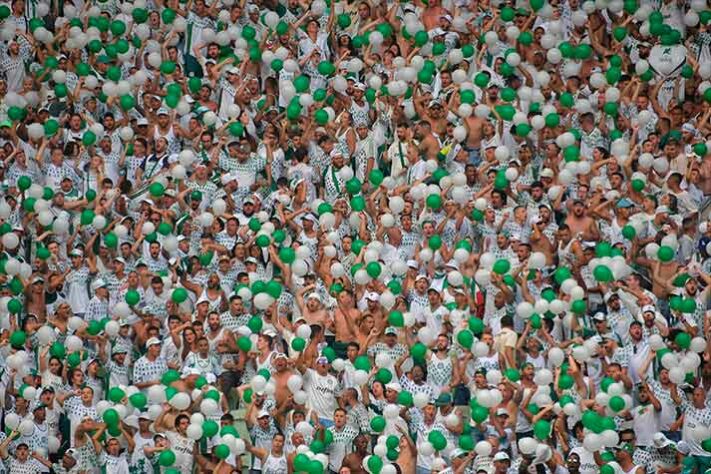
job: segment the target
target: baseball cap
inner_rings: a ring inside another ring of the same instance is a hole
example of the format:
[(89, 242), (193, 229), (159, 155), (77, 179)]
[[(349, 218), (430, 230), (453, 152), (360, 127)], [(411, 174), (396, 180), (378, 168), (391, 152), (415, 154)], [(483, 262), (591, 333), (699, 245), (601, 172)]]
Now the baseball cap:
[(416, 269), (419, 268), (419, 265), (417, 261), (415, 260), (408, 260), (407, 262), (407, 266), (410, 268)]
[(429, 280), (429, 278), (425, 275), (423, 274), (419, 274), (415, 279), (415, 281), (421, 280), (422, 279)]
[(468, 452), (460, 448), (456, 448), (451, 451), (450, 456), (451, 460), (468, 454)]
[(145, 126), (149, 125), (149, 123), (147, 119), (143, 117), (137, 119), (136, 124), (138, 126)]
[(104, 288), (108, 285), (107, 284), (102, 278), (98, 278), (92, 282), (91, 287), (92, 290), (96, 290), (100, 288)]
[(83, 257), (84, 254), (82, 250), (78, 248), (74, 248), (70, 253), (70, 256), (76, 256)]
[(169, 111), (165, 108), (164, 107), (160, 107), (157, 112), (157, 115), (169, 115)]
[(377, 293), (373, 292), (369, 292), (365, 294), (365, 299), (371, 301), (375, 301), (375, 302), (379, 301), (379, 296)]
[(270, 413), (266, 410), (262, 410), (258, 413), (257, 418), (270, 417)]
[(160, 345), (161, 343), (161, 342), (158, 338), (154, 337), (150, 337), (146, 343), (146, 347), (149, 347), (153, 345)]
[(441, 393), (437, 398), (435, 401), (435, 405), (438, 406), (444, 406), (448, 405), (452, 403), (452, 398), (451, 394), (447, 393)]
[(595, 321), (606, 321), (606, 316), (605, 314), (601, 312), (597, 312), (593, 317), (592, 319)]
[(654, 305), (646, 305), (642, 307), (642, 313), (650, 312), (655, 313), (656, 313), (656, 309)]
[(617, 202), (616, 207), (619, 208), (629, 208), (634, 206), (633, 202), (626, 198), (622, 198)]
[(402, 389), (401, 385), (397, 382), (390, 382), (385, 385), (386, 390), (392, 390), (398, 392), (400, 392)]
[(390, 326), (385, 329), (384, 332), (385, 335), (397, 335), (397, 329), (394, 327)]
[(506, 452), (500, 451), (496, 453), (493, 458), (493, 461), (501, 461), (510, 460), (510, 459), (509, 455)]
[(675, 443), (666, 437), (663, 433), (659, 432), (658, 432), (653, 435), (653, 441), (654, 445), (658, 448), (663, 448), (672, 445), (676, 446), (675, 445)]
[(544, 168), (540, 173), (540, 177), (551, 178), (555, 177), (554, 176), (554, 171), (549, 168)]
[(509, 411), (504, 408), (500, 408), (496, 410), (496, 416), (510, 416)]
[(669, 208), (666, 206), (658, 206), (655, 211), (655, 214), (660, 214), (664, 213), (669, 214), (670, 212)]
[(619, 298), (619, 295), (615, 292), (610, 292), (606, 294), (604, 298), (605, 303), (609, 302), (613, 297), (615, 297)]
[(306, 298), (307, 300), (312, 299), (319, 301), (317, 302), (322, 302), (321, 296), (316, 293), (317, 292), (313, 292), (306, 296)]

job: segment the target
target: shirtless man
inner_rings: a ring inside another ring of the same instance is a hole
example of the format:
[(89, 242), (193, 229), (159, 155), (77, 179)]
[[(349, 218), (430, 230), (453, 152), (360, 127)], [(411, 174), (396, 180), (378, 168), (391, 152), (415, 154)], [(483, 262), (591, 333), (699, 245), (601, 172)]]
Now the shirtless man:
[(342, 345), (354, 340), (357, 330), (356, 321), (360, 319), (361, 314), (359, 310), (354, 307), (352, 294), (347, 290), (342, 290), (337, 297), (337, 306), (335, 310), (334, 317), (335, 331), (336, 341)]
[(548, 206), (540, 206), (539, 210), (540, 213), (537, 219), (533, 219), (532, 233), (530, 239), (532, 250), (544, 253), (546, 257), (546, 265), (549, 266), (553, 264), (553, 256), (555, 249), (555, 243), (550, 240), (544, 233), (545, 228), (550, 224), (550, 211), (546, 212)]
[(363, 460), (368, 455), (369, 441), (367, 435), (362, 434), (357, 436), (353, 442), (355, 449), (355, 451), (347, 455), (344, 459), (342, 463), (341, 469), (348, 468), (350, 473), (355, 474), (364, 474), (367, 472), (363, 467)]
[(291, 389), (288, 389), (287, 382), (290, 376), (294, 374), (293, 370), (289, 366), (289, 360), (285, 353), (276, 353), (272, 359), (272, 366), (274, 370), (271, 377), (275, 380), (276, 386), (276, 390), (274, 394), (276, 403), (277, 406), (281, 406), (287, 399), (291, 393)]
[(441, 17), (448, 12), (440, 5), (440, 0), (430, 0), (427, 7), (424, 11), (422, 15), (422, 20), (426, 31), (429, 31), (439, 26)]
[(419, 143), (419, 150), (420, 156), (424, 156), (427, 160), (431, 159), (436, 160), (440, 148), (437, 140), (432, 131), (432, 127), (429, 121), (425, 120), (421, 120), (415, 127), (414, 135)]
[[(296, 299), (297, 304), (302, 315), (309, 325), (317, 324), (323, 327), (330, 326), (331, 321), (332, 321), (327, 312), (324, 308), (319, 295), (313, 291), (315, 288), (315, 284), (311, 284), (306, 286), (297, 292)], [(310, 291), (312, 292), (305, 297), (304, 295)]]
[[(425, 118), (430, 124), (435, 134), (440, 137), (446, 137), (447, 117), (447, 112), (444, 108), (440, 100), (436, 99), (432, 99), (430, 94), (424, 95), (416, 93), (413, 98), (413, 102), (418, 116)], [(428, 102), (428, 97), (430, 98)]]
[(568, 215), (565, 222), (570, 229), (573, 236), (580, 236), (583, 240), (592, 241), (596, 241), (600, 238), (598, 230), (596, 225), (594, 219), (586, 215), (587, 211), (584, 203), (580, 200), (575, 200), (572, 207), (572, 213)]
[(465, 118), (464, 125), (467, 130), (466, 147), (470, 154), (470, 160), (468, 161), (475, 163), (479, 161), (480, 157), (480, 150), (483, 133), (483, 128), (485, 121), (483, 118), (476, 117), (474, 114)]

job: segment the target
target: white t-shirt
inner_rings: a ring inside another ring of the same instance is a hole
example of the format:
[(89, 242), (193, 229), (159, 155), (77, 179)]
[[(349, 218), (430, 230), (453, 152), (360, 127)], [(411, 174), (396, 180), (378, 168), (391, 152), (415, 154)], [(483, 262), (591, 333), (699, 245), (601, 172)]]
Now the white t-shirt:
[(570, 451), (570, 454), (577, 454), (580, 460), (580, 474), (596, 474), (598, 471), (598, 467), (595, 461), (593, 453), (584, 447), (582, 445), (578, 447), (574, 448)]
[(336, 395), (339, 385), (337, 379), (331, 375), (322, 376), (313, 369), (308, 368), (304, 377), (304, 388), (308, 396), (307, 401), (307, 407), (312, 409), (317, 413), (320, 418), (332, 420), (334, 411), (338, 408), (336, 400)]

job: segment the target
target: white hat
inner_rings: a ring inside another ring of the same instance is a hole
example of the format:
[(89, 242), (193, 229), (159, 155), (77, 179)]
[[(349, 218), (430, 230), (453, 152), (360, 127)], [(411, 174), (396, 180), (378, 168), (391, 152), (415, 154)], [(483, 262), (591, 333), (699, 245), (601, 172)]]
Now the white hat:
[(651, 312), (656, 314), (656, 309), (654, 305), (646, 305), (642, 307), (642, 313)]
[(493, 461), (499, 461), (510, 460), (510, 459), (509, 455), (505, 452), (504, 451), (500, 451), (496, 453), (493, 458)]
[(154, 337), (152, 337), (148, 339), (146, 343), (146, 347), (149, 347), (153, 345), (160, 345), (161, 343), (161, 342), (158, 338)]
[(241, 71), (237, 68), (233, 66), (229, 68), (228, 68), (226, 72), (229, 74), (239, 74), (240, 72)]
[(676, 444), (665, 436), (662, 432), (658, 432), (653, 435), (653, 441), (654, 445), (658, 448), (663, 448), (671, 445), (676, 447)]
[(540, 173), (540, 177), (551, 178), (555, 177), (554, 176), (554, 171), (549, 168), (544, 168)]
[(314, 299), (318, 301), (318, 302), (322, 302), (322, 299), (318, 293), (314, 292), (313, 292), (306, 296), (306, 298), (307, 300), (312, 299)]
[(101, 278), (97, 278), (97, 279), (93, 281), (91, 285), (91, 289), (94, 291), (100, 288), (105, 287), (107, 286), (106, 282)]
[(366, 300), (378, 302), (380, 297), (377, 293), (373, 292), (369, 292), (365, 294), (365, 298)]
[(269, 417), (271, 416), (269, 412), (266, 410), (261, 410), (257, 415), (257, 419), (264, 417)]
[(387, 390), (391, 390), (399, 392), (403, 390), (402, 389), (401, 385), (397, 382), (390, 382), (385, 385), (385, 389)]

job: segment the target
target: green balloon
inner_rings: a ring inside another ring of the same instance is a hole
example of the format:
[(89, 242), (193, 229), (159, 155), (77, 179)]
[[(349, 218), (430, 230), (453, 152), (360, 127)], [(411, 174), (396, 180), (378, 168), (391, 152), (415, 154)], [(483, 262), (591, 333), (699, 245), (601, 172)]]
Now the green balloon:
[(237, 344), (240, 350), (244, 352), (248, 352), (251, 348), (252, 344), (249, 338), (245, 336), (242, 336), (237, 339)]
[(574, 384), (574, 380), (573, 377), (566, 373), (560, 375), (558, 385), (560, 389), (564, 390), (572, 388)]
[(309, 90), (310, 82), (308, 76), (300, 75), (293, 80), (293, 84), (295, 88), (297, 93), (303, 93)]
[[(204, 437), (209, 438), (213, 437), (218, 433), (219, 429), (219, 425), (215, 421), (211, 420), (204, 421), (202, 426), (203, 430)], [(245, 393), (246, 395), (246, 390)]]
[(338, 26), (342, 29), (348, 28), (350, 26), (351, 22), (350, 16), (347, 14), (343, 13), (338, 15), (337, 20)]
[(109, 390), (108, 395), (108, 397), (111, 402), (117, 403), (121, 402), (126, 395), (125, 392), (118, 387), (113, 387)]
[(410, 354), (413, 358), (414, 359), (419, 360), (423, 360), (425, 356), (427, 351), (427, 347), (423, 344), (419, 342), (413, 345), (410, 349)]
[(314, 118), (317, 123), (322, 126), (327, 124), (329, 121), (329, 116), (325, 109), (318, 109), (314, 114)]
[(161, 14), (161, 16), (163, 23), (168, 24), (172, 24), (176, 17), (176, 11), (170, 8), (164, 8), (164, 9)]
[(143, 409), (147, 404), (147, 399), (146, 395), (141, 392), (137, 392), (129, 397), (129, 403), (133, 406), (138, 409)]
[(457, 335), (457, 341), (459, 345), (468, 350), (471, 349), (474, 339), (472, 332), (466, 329), (460, 331)]
[(440, 195), (436, 194), (430, 194), (426, 199), (426, 203), (427, 207), (431, 209), (436, 210), (440, 209), (442, 206), (442, 199)]
[(625, 409), (625, 402), (623, 398), (619, 396), (612, 396), (609, 401), (609, 408), (615, 412), (619, 412)]
[[(66, 350), (62, 343), (58, 342), (54, 342), (50, 348), (50, 355), (59, 359), (64, 359), (64, 358), (66, 354)], [(16, 300), (11, 300), (11, 302), (14, 301), (18, 301)], [(8, 303), (8, 307), (9, 309), (9, 305)]]
[(661, 246), (658, 251), (657, 256), (661, 262), (668, 262), (670, 261), (674, 258), (675, 252), (671, 247), (667, 246)]
[(82, 142), (86, 147), (91, 146), (95, 143), (97, 138), (95, 134), (90, 129), (83, 134), (82, 141)]
[[(461, 103), (471, 104), (475, 102), (475, 95), (473, 91), (468, 89), (460, 90), (460, 99)], [(480, 73), (476, 75), (477, 80), (481, 75), (488, 83), (488, 78), (485, 74)]]
[(176, 454), (171, 450), (169, 449), (161, 452), (158, 458), (158, 462), (160, 466), (167, 467), (171, 466), (175, 463), (176, 459)]
[(161, 197), (164, 195), (165, 191), (165, 187), (159, 182), (153, 182), (149, 187), (149, 193), (154, 197)]
[(504, 373), (505, 377), (509, 380), (513, 382), (518, 382), (516, 381), (520, 380), (520, 375), (519, 371), (513, 368), (508, 368)]
[(306, 346), (306, 342), (303, 338), (299, 337), (296, 337), (292, 340), (291, 345), (292, 349), (298, 352), (302, 352), (305, 348)]
[(135, 306), (140, 300), (140, 296), (137, 290), (128, 290), (125, 296), (125, 299), (126, 303), (130, 306)]
[(95, 216), (94, 211), (90, 209), (86, 209), (82, 211), (80, 218), (80, 223), (84, 226), (91, 225)]
[(373, 186), (378, 187), (382, 183), (384, 179), (384, 175), (382, 171), (377, 168), (373, 168), (375, 169), (372, 169), (368, 176), (369, 180)]
[(104, 411), (104, 412), (102, 416), (103, 421), (109, 425), (114, 425), (118, 424), (119, 420), (119, 416), (117, 411), (113, 408), (109, 408)]
[(371, 429), (375, 432), (378, 433), (382, 432), (385, 429), (386, 425), (386, 421), (384, 417), (382, 416), (376, 416), (371, 419), (370, 424)]
[(217, 458), (223, 460), (230, 456), (230, 451), (229, 447), (225, 444), (219, 444), (213, 448), (213, 452)]
[(145, 23), (147, 21), (148, 17), (148, 12), (146, 9), (142, 8), (135, 8), (132, 12), (132, 17), (135, 22), (139, 24)]
[(510, 270), (511, 266), (509, 260), (505, 259), (499, 259), (494, 263), (493, 267), (493, 271), (498, 274), (502, 275), (506, 273)]
[(425, 45), (428, 42), (429, 38), (427, 32), (423, 31), (419, 31), (415, 34), (414, 38), (416, 46), (421, 47)]
[(537, 421), (534, 425), (534, 433), (535, 437), (542, 441), (544, 441), (550, 437), (551, 429), (551, 422), (542, 419)]
[(352, 178), (346, 182), (346, 189), (349, 194), (354, 195), (359, 193), (361, 189), (362, 185), (362, 183), (356, 178), (354, 177)]
[(374, 261), (373, 262), (369, 262), (366, 266), (366, 271), (369, 276), (374, 279), (377, 279), (380, 275), (382, 271), (382, 269), (379, 263)]
[(135, 100), (133, 96), (128, 94), (121, 96), (119, 101), (121, 107), (124, 111), (128, 111), (134, 108), (135, 106)]
[(593, 274), (596, 280), (602, 282), (609, 282), (614, 280), (614, 277), (610, 268), (604, 265), (599, 265), (594, 268)]
[(622, 231), (622, 235), (628, 240), (632, 240), (636, 235), (636, 231), (633, 225), (628, 224), (623, 227)]
[(24, 347), (26, 340), (26, 335), (24, 331), (19, 330), (13, 332), (10, 337), (10, 343), (12, 347), (20, 349), (20, 348)]
[(379, 474), (383, 467), (384, 463), (382, 458), (376, 455), (371, 455), (368, 459), (367, 464), (369, 472), (375, 474)]
[(507, 22), (509, 21), (513, 21), (515, 17), (515, 12), (513, 8), (509, 7), (505, 7), (501, 9), (500, 16), (502, 20)]
[(364, 198), (361, 196), (356, 196), (351, 199), (350, 204), (353, 210), (357, 212), (363, 211), (365, 209), (366, 205)]

